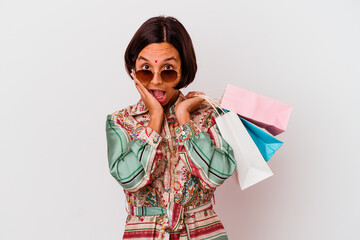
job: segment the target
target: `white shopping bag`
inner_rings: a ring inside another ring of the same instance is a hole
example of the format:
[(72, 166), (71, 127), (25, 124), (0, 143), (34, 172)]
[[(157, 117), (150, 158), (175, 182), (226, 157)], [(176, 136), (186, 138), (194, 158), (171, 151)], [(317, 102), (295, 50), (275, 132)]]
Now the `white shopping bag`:
[(215, 120), (222, 136), (227, 143), (232, 147), (234, 154), (235, 159), (237, 163), (236, 172), (238, 181), (242, 190), (243, 190), (273, 175), (272, 171), (264, 160), (259, 150), (236, 113), (232, 111), (228, 112), (215, 118)]
[(215, 120), (222, 136), (227, 143), (232, 147), (235, 159), (237, 163), (236, 172), (238, 182), (242, 190), (243, 190), (273, 175), (273, 173), (262, 156), (259, 150), (241, 121), (238, 116), (234, 111), (225, 112), (215, 100), (205, 95), (194, 95), (205, 99), (215, 110), (217, 114), (219, 109), (223, 113), (215, 118)]

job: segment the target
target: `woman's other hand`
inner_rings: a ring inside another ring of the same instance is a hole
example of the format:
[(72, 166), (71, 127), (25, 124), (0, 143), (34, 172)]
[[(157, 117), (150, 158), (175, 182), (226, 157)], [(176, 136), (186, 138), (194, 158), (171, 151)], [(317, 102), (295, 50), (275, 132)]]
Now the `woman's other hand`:
[(136, 77), (134, 71), (135, 70), (132, 70), (131, 75), (134, 81), (135, 85), (135, 86), (140, 94), (143, 101), (149, 111), (150, 117), (150, 121), (148, 125), (151, 128), (160, 134), (162, 129), (163, 116), (164, 110), (162, 106), (157, 100), (142, 84)]
[(194, 96), (196, 94), (201, 95), (205, 95), (204, 93), (200, 92), (195, 92), (193, 91), (188, 93), (185, 97), (186, 99), (175, 106), (175, 115), (180, 125), (182, 125), (190, 121), (190, 113), (198, 109), (201, 104), (204, 100), (203, 98)]

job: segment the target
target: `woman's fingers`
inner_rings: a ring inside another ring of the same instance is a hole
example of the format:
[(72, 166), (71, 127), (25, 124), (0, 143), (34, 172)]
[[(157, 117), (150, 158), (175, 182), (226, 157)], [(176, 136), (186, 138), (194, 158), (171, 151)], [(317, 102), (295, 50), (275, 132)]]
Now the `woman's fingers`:
[[(154, 96), (152, 95), (141, 83), (137, 78), (136, 79), (135, 73), (132, 69), (131, 77), (132, 76), (133, 78), (137, 88), (140, 89), (141, 93), (142, 93), (142, 97), (146, 98), (150, 98)], [(155, 97), (154, 98), (154, 100), (156, 100)]]
[(192, 91), (190, 92), (186, 95), (186, 98), (188, 98), (197, 97), (193, 95), (196, 95), (194, 94), (199, 95), (205, 95), (205, 94), (201, 92)]
[(205, 94), (201, 92), (197, 92), (193, 91), (194, 92), (189, 92), (186, 96), (187, 100), (190, 100), (191, 102), (191, 108), (195, 108), (199, 106), (200, 106), (200, 105), (204, 100), (203, 98), (196, 96), (193, 95), (205, 95)]
[(141, 87), (141, 83), (136, 79), (134, 79), (135, 86), (140, 94), (142, 99), (143, 97), (144, 99), (145, 95), (143, 92), (143, 89)]
[(140, 94), (142, 99), (145, 100), (146, 96), (146, 92), (148, 92), (147, 90), (136, 77), (134, 72), (133, 69), (130, 75), (132, 76), (132, 77), (134, 81), (135, 85), (135, 86)]
[(198, 109), (198, 108), (204, 100), (204, 99), (200, 97), (194, 96), (195, 94), (204, 95), (205, 95), (204, 93), (200, 92), (190, 92), (186, 95), (186, 99), (182, 102), (179, 104), (178, 109), (181, 109), (190, 112), (192, 112)]
[(188, 98), (192, 98), (195, 93), (196, 92), (190, 92), (185, 96), (188, 100)]
[(133, 70), (132, 70), (131, 74), (130, 74), (134, 81), (135, 85), (137, 89), (140, 94), (143, 101), (149, 110), (150, 114), (154, 113), (155, 112), (160, 112), (164, 109), (163, 108), (156, 98), (154, 97), (152, 93), (150, 93), (142, 83), (137, 79)]

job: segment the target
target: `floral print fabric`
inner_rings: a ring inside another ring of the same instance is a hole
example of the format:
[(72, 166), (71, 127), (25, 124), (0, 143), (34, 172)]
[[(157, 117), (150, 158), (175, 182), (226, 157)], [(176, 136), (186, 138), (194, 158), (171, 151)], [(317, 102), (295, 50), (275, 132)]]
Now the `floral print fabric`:
[[(174, 110), (176, 104), (184, 100), (184, 95), (180, 92), (178, 99), (170, 109), (170, 115), (164, 118), (162, 132), (158, 133), (146, 125), (150, 122), (150, 116), (146, 107), (142, 100), (136, 104), (107, 115), (106, 128), (109, 167), (111, 175), (118, 181), (123, 188), (126, 196), (128, 214), (123, 239), (227, 239), (225, 230), (217, 215), (212, 208), (211, 199), (217, 187), (233, 174), (236, 164), (233, 155), (232, 149), (221, 136), (216, 124), (214, 111), (209, 105), (201, 105), (199, 109), (191, 114), (191, 121), (180, 126), (175, 117)], [(155, 215), (143, 215), (151, 213)]]

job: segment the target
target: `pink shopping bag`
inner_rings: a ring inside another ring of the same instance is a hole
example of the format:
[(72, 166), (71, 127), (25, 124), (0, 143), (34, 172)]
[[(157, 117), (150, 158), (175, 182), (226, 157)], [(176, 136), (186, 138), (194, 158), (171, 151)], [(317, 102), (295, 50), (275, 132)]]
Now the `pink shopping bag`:
[(285, 131), (288, 123), (291, 112), (293, 107), (289, 105), (273, 99), (248, 90), (229, 84), (228, 84), (226, 88), (223, 96), (221, 102), (221, 107), (225, 109), (232, 110), (242, 117), (258, 126), (266, 129), (270, 133), (274, 136), (279, 134)]

